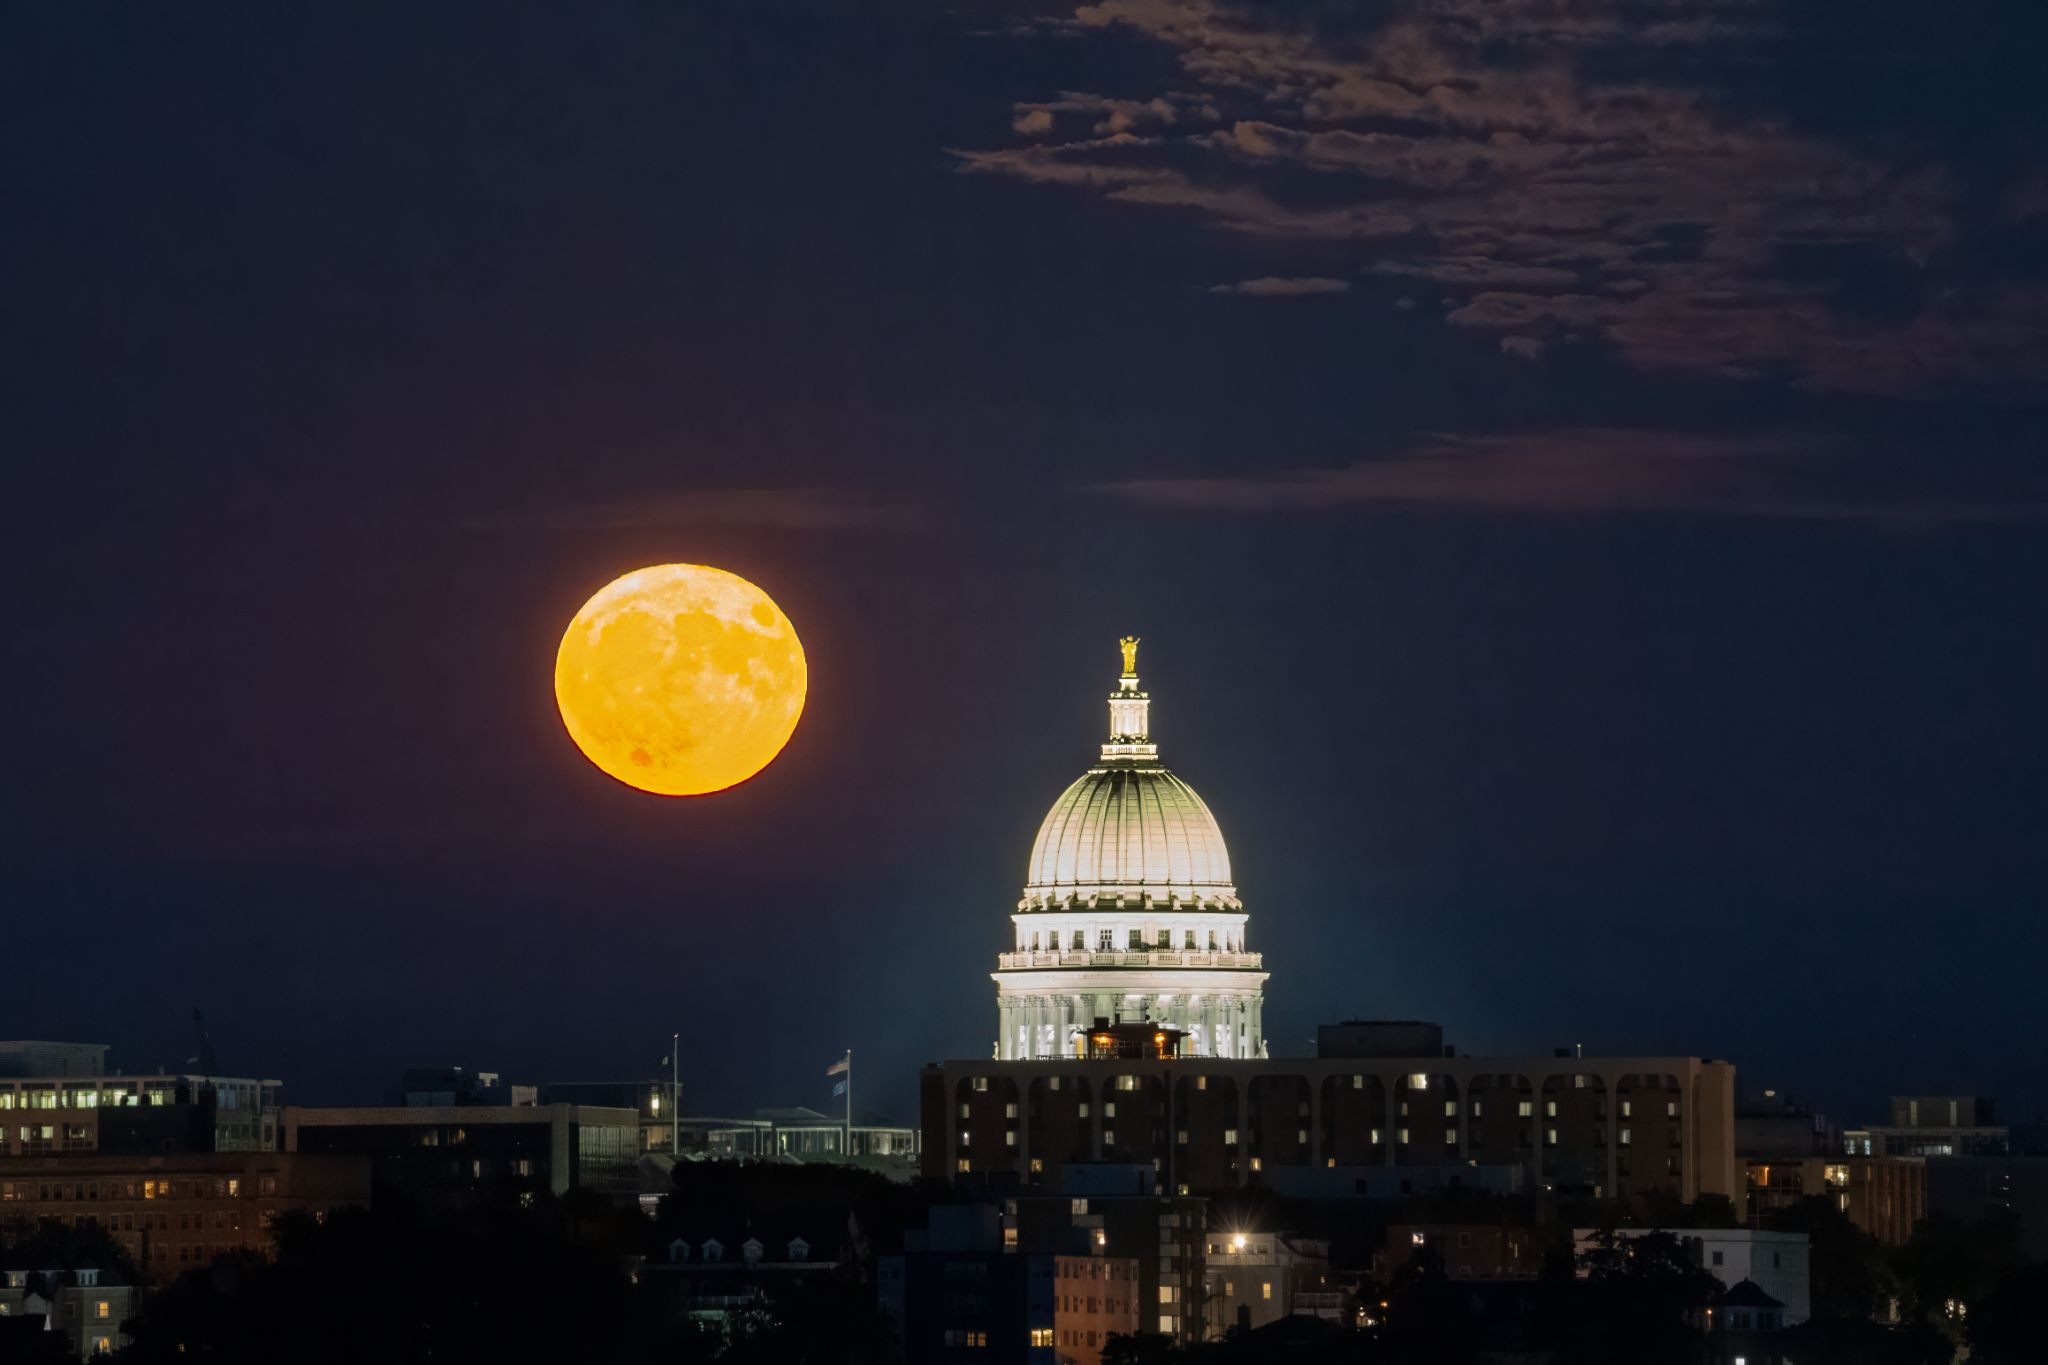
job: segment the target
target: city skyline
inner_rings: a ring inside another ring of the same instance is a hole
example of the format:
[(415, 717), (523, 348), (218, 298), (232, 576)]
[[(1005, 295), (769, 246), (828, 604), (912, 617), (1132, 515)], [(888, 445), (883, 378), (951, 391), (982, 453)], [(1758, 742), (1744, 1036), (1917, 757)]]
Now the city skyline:
[[(648, 1076), (681, 1031), (686, 1109), (827, 1102), (821, 1066), (852, 1047), (866, 1104), (911, 1121), (919, 1065), (989, 1049), (991, 955), (1005, 950), (1036, 824), (1097, 749), (1112, 642), (1141, 635), (1154, 726), (1219, 823), (1255, 923), (1271, 1052), (1306, 1055), (1317, 1025), (1360, 1016), (1438, 1020), (1461, 1052), (1703, 1055), (1854, 1122), (1897, 1093), (1997, 1094), (2016, 1119), (2048, 1105), (2048, 1069), (2016, 1026), (2042, 955), (2048, 760), (2042, 286), (2048, 198), (2030, 152), (2047, 129), (2026, 61), (2042, 18), (1995, 25), (1889, 2), (1855, 16), (1677, 0), (1567, 22), (1549, 5), (1252, 6), (1205, 0), (1003, 5), (969, 17), (923, 0), (859, 13), (827, 3), (519, 12), (307, 5), (250, 19), (138, 11), (120, 40), (73, 6), (0, 18), (0, 52), (26, 53), (1, 157), (0, 273), (17, 322), (0, 341), (0, 447), (12, 453), (2, 893), (26, 963), (0, 1006), (0, 1035), (107, 1043), (131, 1072), (181, 1065), (192, 1006), (206, 1010), (226, 1074), (282, 1078), (289, 1102), (361, 1101), (414, 1065), (469, 1065), (532, 1080)], [(564, 739), (549, 676), (576, 609), (623, 572), (677, 561), (740, 573), (788, 612), (811, 670), (801, 723), (769, 768), (716, 797), (666, 801), (616, 787)]]

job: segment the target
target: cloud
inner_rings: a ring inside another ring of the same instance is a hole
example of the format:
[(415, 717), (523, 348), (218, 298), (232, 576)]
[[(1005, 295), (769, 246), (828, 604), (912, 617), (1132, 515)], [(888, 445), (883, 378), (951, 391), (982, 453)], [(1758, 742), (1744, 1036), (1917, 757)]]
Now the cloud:
[(464, 523), (477, 530), (545, 529), (562, 531), (603, 530), (674, 526), (726, 526), (789, 530), (839, 530), (901, 526), (916, 519), (911, 505), (838, 489), (809, 487), (784, 489), (752, 488), (707, 489), (684, 493), (664, 493), (599, 502), (481, 513)]
[(1260, 296), (1302, 296), (1341, 293), (1349, 290), (1351, 286), (1348, 281), (1327, 277), (1262, 277), (1233, 283), (1208, 286), (1208, 293)]
[(1978, 471), (1948, 481), (1924, 468), (1859, 459), (1833, 441), (1795, 432), (1739, 436), (1622, 428), (1569, 428), (1523, 436), (1437, 434), (1395, 457), (1276, 473), (1119, 481), (1092, 486), (1099, 495), (1162, 508), (1214, 513), (1307, 513), (1376, 506), (1435, 507), (1510, 514), (1599, 515), (1661, 513), (1857, 522), (1898, 528), (1968, 521), (2048, 521), (2048, 482), (2037, 475), (1992, 480)]
[[(1555, 0), (1416, 0), (1369, 24), (1330, 7), (1256, 6), (1229, 0), (1098, 0), (1051, 21), (1082, 40), (1140, 39), (1172, 62), (1155, 86), (1112, 98), (1069, 91), (1015, 109), (1028, 145), (957, 150), (960, 169), (1098, 196), (1124, 207), (1196, 217), (1235, 234), (1324, 242), (1355, 251), (1358, 274), (1422, 279), (1454, 297), (1446, 319), (1523, 359), (1573, 346), (1600, 348), (1639, 368), (1748, 379), (1767, 374), (1816, 390), (1911, 395), (2048, 382), (2048, 283), (2033, 277), (1983, 279), (1996, 253), (1973, 249), (1963, 183), (1932, 158), (1831, 140), (1758, 112), (1741, 90), (1717, 88), (1713, 72), (1733, 69), (1728, 53), (1758, 49), (1798, 16), (1767, 0), (1647, 0), (1581, 5)], [(2040, 180), (2010, 186), (2008, 216), (2035, 213), (2048, 194)], [(1881, 281), (1886, 308), (1866, 306), (1873, 280)]]

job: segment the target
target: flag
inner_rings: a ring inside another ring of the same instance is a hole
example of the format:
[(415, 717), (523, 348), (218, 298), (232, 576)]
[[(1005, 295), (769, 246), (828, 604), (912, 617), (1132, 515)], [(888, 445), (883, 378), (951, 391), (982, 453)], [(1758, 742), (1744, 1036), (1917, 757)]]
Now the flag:
[(828, 1069), (826, 1073), (827, 1077), (845, 1074), (850, 1071), (850, 1056), (835, 1061)]
[(845, 1095), (848, 1087), (848, 1082), (843, 1079), (834, 1084), (831, 1092), (833, 1097), (839, 1097)]

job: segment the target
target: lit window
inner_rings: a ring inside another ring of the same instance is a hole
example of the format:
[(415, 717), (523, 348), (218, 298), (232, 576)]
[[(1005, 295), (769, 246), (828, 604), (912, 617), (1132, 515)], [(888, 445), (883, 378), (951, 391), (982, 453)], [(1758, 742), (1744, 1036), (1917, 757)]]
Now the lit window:
[(964, 1120), (970, 1118), (971, 1114), (970, 1107), (968, 1103), (962, 1103), (959, 1107), (959, 1117)]
[(1558, 1131), (1555, 1127), (1551, 1127), (1546, 1130), (1546, 1141), (1547, 1145), (1555, 1146), (1558, 1141)]
[(1269, 1300), (1273, 1299), (1271, 1282), (1262, 1282), (1262, 1299)]
[(1619, 1130), (1619, 1141), (1621, 1145), (1631, 1145), (1631, 1129), (1624, 1127)]
[(1457, 1129), (1448, 1127), (1445, 1131), (1445, 1136), (1444, 1141), (1447, 1146), (1456, 1146), (1458, 1139)]
[(95, 1306), (95, 1317), (103, 1320), (110, 1316), (110, 1306), (107, 1300), (97, 1300)]
[(1114, 1101), (1106, 1101), (1103, 1106), (1103, 1117), (1107, 1118), (1111, 1118), (1115, 1117), (1116, 1111), (1116, 1105)]
[(1623, 1099), (1619, 1102), (1620, 1108), (1620, 1117), (1627, 1118), (1632, 1116), (1632, 1101), (1627, 1099)]
[(1545, 1113), (1546, 1117), (1553, 1118), (1557, 1116), (1557, 1102), (1554, 1100), (1545, 1100)]
[(1448, 1099), (1445, 1101), (1444, 1112), (1446, 1117), (1456, 1117), (1458, 1110), (1458, 1102), (1454, 1099)]
[(1407, 1077), (1408, 1088), (1417, 1091), (1427, 1090), (1429, 1085), (1429, 1076), (1425, 1073), (1415, 1073)]
[(1397, 1143), (1404, 1145), (1408, 1143), (1409, 1139), (1409, 1130), (1403, 1127), (1397, 1130), (1396, 1139)]
[(956, 1168), (959, 1173), (965, 1174), (970, 1172), (971, 1168), (970, 1158), (962, 1157), (957, 1159)]
[(1255, 1156), (1250, 1159), (1250, 1167), (1252, 1171), (1257, 1172), (1262, 1171), (1262, 1158)]
[(989, 1078), (985, 1076), (977, 1076), (972, 1078), (971, 1088), (977, 1092), (986, 1092), (989, 1087)]
[(1234, 1128), (1228, 1128), (1224, 1130), (1222, 1140), (1225, 1145), (1236, 1145), (1238, 1141), (1238, 1131)]

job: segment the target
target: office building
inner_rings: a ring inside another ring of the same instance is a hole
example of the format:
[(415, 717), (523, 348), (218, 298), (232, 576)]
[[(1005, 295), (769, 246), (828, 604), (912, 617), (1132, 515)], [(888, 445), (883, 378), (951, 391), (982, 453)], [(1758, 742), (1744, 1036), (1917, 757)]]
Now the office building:
[(1026, 1253), (1067, 1252), (1078, 1247), (1136, 1260), (1139, 1331), (1162, 1334), (1178, 1344), (1193, 1344), (1202, 1339), (1207, 1200), (1162, 1194), (1149, 1167), (1116, 1162), (1072, 1166), (1062, 1174), (1060, 1195), (1014, 1195), (1001, 1203), (1004, 1243)]
[(639, 1119), (634, 1110), (564, 1104), (523, 1106), (415, 1106), (376, 1108), (285, 1108), (282, 1115), (287, 1152), (367, 1157), (376, 1186), (417, 1199), (458, 1201), (501, 1196), (563, 1195), (572, 1189), (589, 1190), (620, 1198), (633, 1198), (638, 1191)]
[(1129, 1057), (1112, 1060), (958, 1061), (929, 1065), (921, 1075), (924, 1175), (1057, 1191), (1060, 1169), (1076, 1162), (1138, 1162), (1156, 1170), (1164, 1188), (1198, 1194), (1261, 1185), (1299, 1197), (1392, 1196), (1456, 1184), (1502, 1192), (1560, 1190), (1622, 1200), (1661, 1191), (1688, 1203), (1707, 1193), (1742, 1199), (1742, 1175), (1733, 1151), (1734, 1067), (1725, 1062), (1683, 1057), (1437, 1057), (1240, 1060), (1197, 1057)]
[(1993, 1100), (1974, 1096), (1896, 1096), (1891, 1099), (1891, 1123), (1848, 1129), (1843, 1133), (1845, 1154), (1932, 1157), (2005, 1155), (2011, 1150), (2010, 1127), (1997, 1121)]
[(269, 1252), (271, 1220), (289, 1210), (318, 1214), (340, 1206), (366, 1203), (370, 1196), (370, 1167), (362, 1160), (269, 1153), (187, 1153), (162, 1155), (66, 1154), (0, 1162), (0, 1236), (21, 1237), (47, 1217), (70, 1225), (96, 1221), (128, 1252), (150, 1281), (161, 1282), (232, 1251)]
[(988, 1205), (934, 1207), (926, 1229), (909, 1233), (904, 1254), (881, 1257), (876, 1270), (880, 1308), (909, 1365), (1098, 1365), (1110, 1336), (1140, 1330), (1139, 1262), (1132, 1255), (1110, 1253), (1089, 1230), (1068, 1227), (1058, 1250), (1019, 1244), (1015, 1231)]

